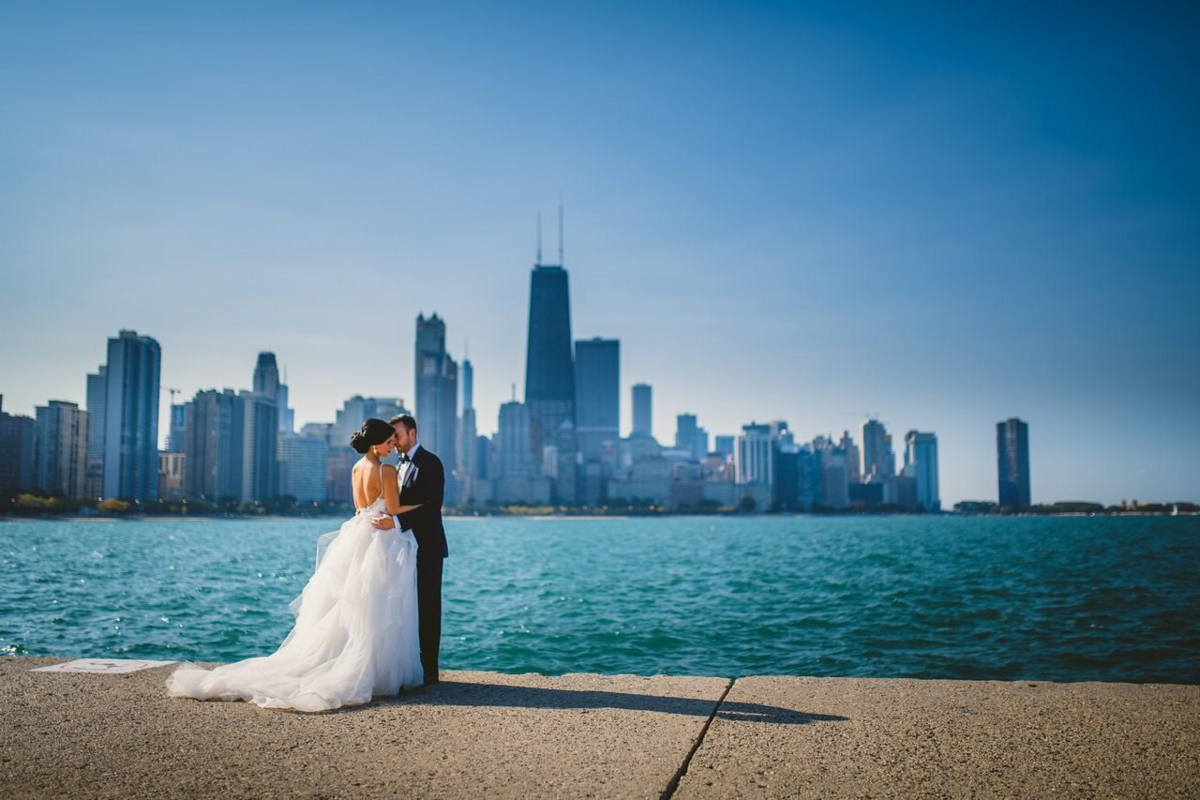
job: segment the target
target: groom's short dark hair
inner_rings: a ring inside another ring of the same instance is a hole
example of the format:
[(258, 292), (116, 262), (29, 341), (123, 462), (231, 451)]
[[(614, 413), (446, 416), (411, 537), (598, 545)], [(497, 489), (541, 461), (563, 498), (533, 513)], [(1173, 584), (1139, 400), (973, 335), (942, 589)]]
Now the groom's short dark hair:
[(415, 418), (408, 414), (403, 414), (392, 417), (388, 422), (392, 425), (401, 424), (410, 432), (417, 429), (417, 424)]

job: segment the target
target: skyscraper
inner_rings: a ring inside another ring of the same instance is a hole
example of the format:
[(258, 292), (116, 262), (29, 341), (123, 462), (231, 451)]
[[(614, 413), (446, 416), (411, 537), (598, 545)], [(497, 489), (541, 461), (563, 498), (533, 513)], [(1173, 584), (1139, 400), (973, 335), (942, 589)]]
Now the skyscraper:
[(356, 395), (344, 401), (343, 407), (336, 412), (335, 421), (329, 434), (329, 444), (331, 451), (343, 448), (353, 454), (354, 452), (350, 447), (350, 436), (358, 430), (366, 419), (373, 418), (388, 420), (397, 415), (412, 413), (404, 404), (402, 398), (394, 397), (366, 397)]
[(538, 262), (532, 270), (528, 329), (525, 400), (530, 416), (533, 454), (542, 467), (543, 474), (556, 478), (556, 490), (559, 502), (575, 502), (575, 382), (572, 347), (568, 279), (567, 271), (560, 265), (544, 265)]
[(736, 448), (736, 482), (740, 484), (753, 483), (767, 485), (772, 484), (774, 472), (775, 443), (771, 425), (753, 423), (743, 426), (743, 434), (737, 437)]
[(252, 388), (255, 393), (275, 399), (280, 385), (280, 380), (276, 357), (273, 352), (259, 352), (253, 375)]
[(821, 457), (807, 444), (798, 445), (777, 435), (777, 439), (773, 443), (773, 473), (771, 491), (771, 507), (780, 511), (811, 511), (814, 506), (823, 502)]
[(453, 505), (456, 501), (454, 474), (457, 468), (458, 388), (457, 364), (447, 353), (445, 343), (446, 323), (434, 313), (430, 318), (418, 315), (416, 322), (415, 363), (415, 412), (420, 443), (439, 456), (443, 464), (446, 476), (445, 505)]
[(861, 480), (861, 472), (860, 449), (854, 442), (848, 431), (844, 430), (843, 435), (837, 446), (844, 451), (846, 458), (846, 465), (847, 484), (858, 484)]
[(513, 401), (500, 405), (498, 429), (492, 448), (497, 460), (495, 467), (495, 477), (500, 479), (511, 478), (532, 478), (536, 471), (536, 464), (531, 447), (530, 430), (530, 419), (527, 406), (519, 402)]
[(294, 409), (289, 407), (289, 387), (285, 382), (281, 382), (279, 388), (277, 398), (277, 402), (279, 413), (279, 432), (282, 434), (288, 434), (293, 433), (295, 428)]
[(912, 430), (907, 433), (905, 439), (904, 476), (916, 479), (916, 505), (927, 511), (940, 511), (937, 436), (933, 433), (925, 433)]
[(458, 467), (460, 474), (466, 478), (482, 477), (479, 473), (476, 411), (473, 404), (473, 365), (469, 359), (464, 358), (461, 366), (462, 404), (458, 436)]
[(708, 432), (702, 427), (698, 426), (696, 415), (688, 413), (677, 415), (677, 428), (675, 438), (675, 449), (688, 452), (693, 460), (700, 461), (708, 452)]
[(326, 498), (326, 466), (328, 446), (323, 438), (292, 433), (281, 433), (278, 442), (278, 459), (280, 466), (280, 494), (293, 497), (301, 503), (324, 502)]
[(714, 437), (714, 451), (722, 457), (726, 459), (734, 459), (736, 451), (736, 443), (737, 437), (732, 435), (718, 435)]
[(252, 388), (255, 393), (273, 399), (277, 405), (279, 422), (278, 429), (282, 432), (292, 432), (294, 425), (291, 409), (287, 408), (288, 398), (288, 388), (281, 380), (276, 358), (274, 352), (259, 352), (253, 376)]
[(105, 399), (107, 388), (107, 371), (105, 365), (100, 365), (96, 373), (87, 375), (86, 380), (86, 407), (88, 414), (88, 444), (85, 480), (85, 496), (94, 500), (103, 494), (103, 472), (105, 445)]
[(894, 454), (891, 447), (891, 439), (884, 425), (877, 420), (867, 419), (861, 425), (861, 438), (862, 442), (860, 478), (862, 482), (882, 482), (895, 475), (895, 467)]
[(652, 387), (644, 382), (632, 386), (632, 414), (633, 420), (632, 431), (634, 435), (652, 436)]
[(462, 398), (462, 409), (473, 408), (473, 366), (470, 360), (464, 357), (462, 365), (462, 382), (461, 386)]
[(103, 492), (104, 497), (149, 502), (157, 498), (158, 480), (158, 426), (161, 350), (158, 342), (151, 337), (138, 335), (135, 330), (121, 330), (117, 337), (108, 340), (105, 370)]
[(3, 396), (0, 394), (0, 491), (6, 492), (33, 489), (36, 482), (36, 462), (35, 447), (37, 435), (35, 419), (24, 415), (12, 415), (3, 411), (2, 404)]
[(241, 391), (237, 398), (237, 409), (240, 413), (242, 432), (242, 476), (239, 499), (250, 502), (267, 500), (278, 496), (278, 440), (279, 434), (278, 409), (275, 397), (254, 392)]
[(476, 503), (485, 502), (490, 499), (491, 491), (486, 482), (488, 475), (486, 450), (480, 447), (480, 440), (486, 443), (487, 439), (478, 435), (476, 411), (473, 402), (473, 365), (469, 359), (464, 358), (462, 365), (462, 406), (459, 423), (458, 438), (458, 502), (463, 503)]
[(186, 430), (186, 404), (173, 402), (170, 406), (169, 432), (167, 440), (166, 452), (181, 453), (185, 452)]
[(619, 440), (620, 394), (619, 365), (619, 340), (596, 337), (590, 340), (580, 340), (575, 343), (576, 409), (576, 431), (579, 451), (584, 462), (603, 461), (615, 468)]
[(997, 424), (997, 439), (999, 494), (999, 505), (1003, 507), (1024, 508), (1031, 504), (1030, 472), (1028, 441), (1028, 424), (1017, 418), (1011, 418)]
[(241, 499), (242, 478), (241, 474), (242, 434), (237, 406), (237, 395), (231, 388), (221, 392), (210, 390), (198, 391), (193, 400), (186, 404), (184, 494), (190, 498), (215, 502), (224, 498)]
[(50, 401), (45, 407), (36, 407), (37, 434), (36, 483), (43, 491), (60, 494), (69, 499), (80, 499), (84, 497), (87, 454), (88, 414), (74, 403), (62, 401)]
[[(847, 508), (849, 504), (849, 476), (851, 459), (844, 445), (849, 438), (847, 433), (840, 444), (835, 444), (831, 437), (819, 437), (814, 441), (813, 446), (820, 459), (822, 492), (819, 501), (814, 498), (814, 502), (818, 502), (828, 508), (839, 510)], [(857, 453), (853, 462), (857, 468)]]
[(336, 411), (336, 421), (326, 429), (321, 425), (310, 423), (304, 426), (302, 433), (324, 437), (328, 446), (326, 480), (326, 496), (329, 501), (342, 502), (352, 502), (351, 484), (349, 477), (352, 466), (361, 457), (350, 447), (350, 437), (368, 417), (389, 420), (394, 416), (411, 413), (399, 397), (366, 397), (356, 395), (344, 401), (343, 408)]
[(242, 502), (267, 501), (279, 494), (278, 437), (277, 410), (274, 399), (254, 392), (225, 389), (199, 391), (191, 402), (187, 403), (185, 445), (184, 493), (189, 497), (211, 501), (231, 498)]

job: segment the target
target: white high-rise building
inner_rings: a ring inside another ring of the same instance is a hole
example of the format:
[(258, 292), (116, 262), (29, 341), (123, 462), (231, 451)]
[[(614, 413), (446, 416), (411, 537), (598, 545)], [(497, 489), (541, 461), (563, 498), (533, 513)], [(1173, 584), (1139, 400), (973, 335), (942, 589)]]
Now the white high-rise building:
[(743, 426), (743, 433), (737, 437), (735, 457), (736, 475), (736, 483), (747, 484), (751, 483), (768, 485), (772, 483), (774, 468), (774, 444), (771, 425), (753, 423)]

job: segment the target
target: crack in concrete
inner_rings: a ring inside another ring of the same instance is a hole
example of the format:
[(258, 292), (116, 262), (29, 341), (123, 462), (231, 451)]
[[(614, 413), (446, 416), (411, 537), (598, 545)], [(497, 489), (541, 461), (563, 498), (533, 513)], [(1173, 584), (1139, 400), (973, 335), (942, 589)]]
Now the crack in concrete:
[(722, 694), (715, 704), (699, 735), (677, 771), (660, 796), (660, 800), (669, 800), (677, 790), (682, 778), (686, 773), (693, 757), (704, 741), (708, 731), (725, 700), (737, 680), (730, 678)]

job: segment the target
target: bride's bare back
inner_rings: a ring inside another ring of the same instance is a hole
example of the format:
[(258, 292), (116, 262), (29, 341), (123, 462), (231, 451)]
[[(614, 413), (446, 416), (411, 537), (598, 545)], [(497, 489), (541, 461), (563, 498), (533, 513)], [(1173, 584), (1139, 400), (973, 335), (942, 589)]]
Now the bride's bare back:
[(396, 469), (390, 465), (373, 462), (364, 457), (352, 467), (352, 484), (354, 504), (357, 510), (361, 510), (373, 504), (383, 494), (389, 515), (396, 515), (410, 511), (418, 507), (417, 505), (400, 506)]

